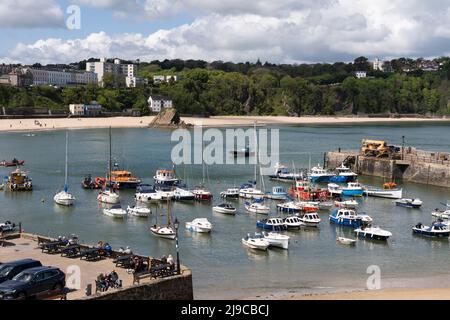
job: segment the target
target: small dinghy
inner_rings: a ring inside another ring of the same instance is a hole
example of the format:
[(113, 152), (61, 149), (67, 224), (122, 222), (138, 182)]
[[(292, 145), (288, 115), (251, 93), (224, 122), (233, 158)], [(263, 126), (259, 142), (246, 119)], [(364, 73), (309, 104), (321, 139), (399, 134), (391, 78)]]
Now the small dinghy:
[(434, 223), (430, 226), (426, 226), (421, 223), (419, 223), (415, 226), (412, 229), (413, 233), (416, 234), (429, 237), (446, 238), (450, 237), (450, 230), (448, 226), (439, 221)]
[(130, 215), (138, 217), (147, 217), (151, 214), (151, 210), (149, 208), (140, 206), (128, 206), (127, 209), (127, 213)]
[(304, 223), (305, 226), (312, 227), (317, 227), (321, 221), (321, 220), (317, 213), (307, 213), (299, 217), (299, 220)]
[(186, 222), (186, 229), (193, 232), (204, 233), (208, 233), (212, 231), (213, 225), (206, 219), (208, 218), (197, 218), (190, 222)]
[(299, 218), (298, 216), (289, 216), (284, 219), (284, 223), (288, 229), (298, 229), (302, 226), (305, 225)]
[(108, 216), (115, 218), (122, 219), (127, 215), (127, 212), (123, 209), (121, 208), (120, 204), (116, 205), (115, 205), (110, 208), (107, 208), (103, 209), (103, 213)]
[(225, 203), (212, 207), (214, 208), (211, 209), (215, 212), (234, 215), (236, 214), (236, 208), (229, 204)]
[(270, 244), (267, 240), (261, 237), (257, 237), (253, 236), (253, 237), (249, 234), (241, 240), (242, 244), (252, 249), (266, 251), (268, 248)]
[(420, 208), (422, 205), (423, 203), (424, 202), (419, 199), (411, 199), (403, 198), (394, 201), (397, 206), (405, 207), (410, 208)]
[(261, 234), (257, 233), (255, 233), (255, 237), (259, 237), (264, 239), (269, 242), (269, 246), (272, 247), (276, 247), (288, 250), (290, 237), (276, 232), (271, 232), (265, 233), (267, 232), (262, 232)]
[(338, 237), (337, 240), (340, 244), (353, 246), (354, 245), (356, 244), (356, 240), (348, 238), (342, 237)]
[(443, 219), (448, 220), (450, 216), (450, 210), (440, 211), (442, 210), (437, 209), (436, 208), (434, 212), (432, 212), (432, 216), (436, 217), (440, 219)]
[(386, 230), (381, 229), (380, 227), (375, 227), (369, 226), (365, 227), (363, 226), (354, 230), (357, 236), (362, 238), (374, 240), (380, 240), (385, 241), (390, 237), (392, 236), (392, 233)]
[(270, 208), (259, 201), (255, 201), (251, 203), (247, 202), (245, 204), (245, 209), (249, 212), (266, 215), (268, 215), (270, 211)]
[(356, 200), (352, 199), (351, 200), (347, 200), (337, 201), (334, 202), (335, 206), (338, 207), (343, 208), (356, 209), (358, 205), (358, 203)]

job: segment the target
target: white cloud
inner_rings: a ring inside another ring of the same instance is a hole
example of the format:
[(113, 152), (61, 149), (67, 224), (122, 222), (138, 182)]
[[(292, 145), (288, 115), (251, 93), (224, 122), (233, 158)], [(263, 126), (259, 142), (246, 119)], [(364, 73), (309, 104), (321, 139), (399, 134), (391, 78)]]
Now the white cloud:
[(59, 5), (53, 0), (0, 0), (0, 27), (5, 28), (27, 28), (50, 27), (60, 27), (64, 26), (64, 14)]
[[(424, 2), (420, 0), (410, 0), (406, 3), (399, 0), (362, 0), (270, 1), (262, 0), (251, 6), (245, 1), (188, 0), (184, 1), (170, 0), (144, 2), (129, 2), (147, 6), (146, 13), (153, 12), (154, 16), (168, 14), (172, 5), (172, 10), (180, 10), (188, 5), (192, 8), (204, 4), (204, 13), (198, 14), (192, 22), (146, 35), (139, 33), (109, 35), (104, 32), (93, 33), (84, 39), (44, 39), (31, 44), (19, 44), (10, 53), (10, 58), (27, 62), (66, 62), (93, 57), (110, 56), (146, 60), (173, 58), (216, 60), (254, 61), (259, 57), (262, 61), (281, 62), (349, 61), (360, 54), (370, 57), (427, 56), (438, 56), (450, 53), (450, 1), (439, 0)], [(116, 10), (120, 4), (113, 0), (103, 0), (100, 4)], [(77, 0), (87, 2), (91, 0)]]

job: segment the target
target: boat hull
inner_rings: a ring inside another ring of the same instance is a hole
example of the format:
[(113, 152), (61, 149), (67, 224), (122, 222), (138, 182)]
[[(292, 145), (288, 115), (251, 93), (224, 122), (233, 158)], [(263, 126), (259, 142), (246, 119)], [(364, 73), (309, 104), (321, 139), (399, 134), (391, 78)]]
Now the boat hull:
[(244, 239), (241, 240), (241, 241), (243, 245), (251, 249), (265, 251), (268, 249), (269, 245), (269, 243), (267, 242), (264, 244), (256, 244), (251, 242)]
[(368, 232), (360, 231), (355, 231), (356, 234), (359, 238), (371, 240), (387, 241), (387, 239), (391, 236), (389, 235), (380, 235)]
[(329, 219), (331, 223), (346, 227), (359, 228), (362, 224), (361, 220), (336, 218), (331, 216), (330, 217)]
[(366, 190), (364, 193), (369, 196), (374, 197), (384, 198), (393, 199), (401, 199), (402, 197), (402, 189), (398, 190), (383, 190), (379, 189), (381, 190)]
[(287, 226), (285, 225), (276, 225), (268, 224), (263, 222), (259, 222), (259, 220), (256, 224), (257, 228), (258, 228), (271, 231), (283, 231), (287, 230)]
[(342, 195), (344, 196), (355, 197), (362, 197), (364, 192), (362, 189), (354, 190), (343, 189), (342, 191)]
[(225, 209), (221, 208), (213, 207), (213, 211), (219, 213), (231, 215), (235, 215), (236, 213), (236, 208), (235, 210)]
[(413, 233), (417, 235), (433, 238), (449, 238), (450, 236), (450, 229), (449, 231), (441, 232), (432, 232), (424, 230), (420, 230), (415, 228), (413, 228)]
[(150, 228), (151, 233), (156, 236), (165, 239), (174, 240), (176, 238), (176, 234), (172, 233), (174, 234), (164, 233), (158, 232), (158, 229), (152, 228)]

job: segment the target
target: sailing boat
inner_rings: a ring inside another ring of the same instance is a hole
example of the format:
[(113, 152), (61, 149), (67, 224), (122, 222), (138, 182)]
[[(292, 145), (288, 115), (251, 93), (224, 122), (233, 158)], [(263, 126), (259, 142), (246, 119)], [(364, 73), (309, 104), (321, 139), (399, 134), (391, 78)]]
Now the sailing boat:
[(68, 192), (68, 182), (67, 184), (68, 176), (68, 132), (66, 132), (66, 139), (65, 160), (65, 176), (64, 189), (55, 195), (54, 198), (55, 203), (60, 204), (58, 205), (69, 206), (74, 205), (75, 201), (76, 200), (74, 196)]
[[(256, 152), (255, 160), (254, 173), (254, 179), (253, 181), (249, 181), (250, 183), (243, 184), (240, 188), (239, 195), (241, 198), (254, 199), (260, 199), (264, 197), (264, 192), (256, 188), (257, 182), (257, 167), (259, 159), (259, 152)], [(256, 128), (256, 122), (254, 123), (255, 141), (255, 147), (257, 151), (258, 149), (257, 141)]]
[(174, 240), (176, 237), (176, 233), (171, 223), (171, 215), (170, 208), (171, 210), (170, 201), (168, 198), (167, 202), (168, 210), (167, 221), (167, 225), (165, 226), (157, 226), (156, 224), (151, 227), (150, 228), (151, 233), (156, 236), (167, 239)]
[(205, 184), (205, 164), (202, 157), (202, 182), (200, 185), (196, 186), (194, 190), (192, 190), (192, 192), (195, 196), (195, 199), (198, 200), (205, 200), (207, 201), (212, 199), (213, 197), (212, 193), (208, 190), (206, 189)]
[(105, 183), (104, 187), (97, 197), (98, 201), (105, 203), (112, 204), (116, 204), (120, 202), (120, 198), (118, 193), (115, 192), (111, 183), (112, 161), (112, 147), (111, 130), (111, 126), (109, 129), (109, 169), (108, 176)]

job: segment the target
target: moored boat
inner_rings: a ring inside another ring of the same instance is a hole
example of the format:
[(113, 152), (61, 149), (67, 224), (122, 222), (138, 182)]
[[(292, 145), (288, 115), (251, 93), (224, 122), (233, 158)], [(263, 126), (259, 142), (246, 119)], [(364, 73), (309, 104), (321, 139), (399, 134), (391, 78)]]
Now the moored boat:
[(236, 208), (226, 203), (222, 203), (224, 204), (220, 204), (213, 207), (212, 210), (215, 212), (234, 215), (236, 214)]
[(281, 203), (277, 204), (277, 210), (288, 213), (297, 213), (301, 212), (301, 208), (297, 203), (293, 201), (288, 201), (290, 202)]
[(384, 230), (377, 226), (373, 226), (369, 225), (370, 226), (362, 226), (354, 230), (357, 236), (363, 238), (373, 240), (380, 240), (385, 241), (390, 237), (392, 236), (392, 233), (386, 230)]
[(300, 220), (298, 216), (290, 216), (283, 219), (284, 223), (288, 229), (298, 229), (305, 224)]
[(17, 169), (10, 173), (10, 174), (7, 181), (7, 186), (8, 190), (13, 191), (31, 191), (33, 188), (32, 179), (30, 178), (29, 177), (27, 172), (20, 170), (20, 168), (17, 168)]
[(118, 205), (115, 205), (110, 208), (105, 208), (103, 209), (103, 213), (108, 216), (119, 219), (124, 219), (127, 214), (126, 210), (122, 209), (122, 208), (119, 203)]
[(7, 167), (21, 166), (24, 165), (25, 161), (23, 160), (19, 160), (15, 158), (11, 161), (6, 161), (4, 160), (0, 162), (0, 166)]
[(249, 234), (247, 234), (247, 236), (241, 239), (242, 244), (252, 249), (266, 251), (268, 248), (270, 244), (267, 240), (261, 237), (256, 237)]
[(190, 222), (186, 222), (186, 229), (190, 231), (201, 233), (208, 233), (212, 231), (213, 225), (209, 222), (207, 218), (197, 218)]
[(338, 236), (337, 241), (340, 243), (344, 245), (348, 245), (352, 246), (356, 244), (356, 240), (348, 238), (343, 237), (339, 237)]
[(424, 202), (419, 199), (411, 199), (403, 198), (394, 201), (397, 206), (400, 206), (410, 208), (420, 208), (422, 205), (423, 203)]
[(176, 233), (173, 227), (169, 225), (167, 226), (161, 226), (159, 227), (155, 225), (151, 227), (150, 226), (150, 230), (153, 235), (166, 239), (174, 240), (176, 237)]
[(102, 188), (102, 185), (96, 183), (91, 174), (88, 174), (82, 179), (81, 184), (82, 188), (87, 189), (98, 189)]
[(288, 250), (290, 237), (286, 235), (281, 234), (277, 232), (263, 232), (261, 233), (255, 233), (255, 237), (259, 237), (264, 239), (268, 242), (270, 247), (276, 247)]
[(220, 194), (221, 197), (224, 198), (239, 198), (239, 188), (228, 188), (226, 191), (222, 191)]
[(211, 192), (208, 190), (202, 185), (198, 186), (196, 186), (192, 191), (192, 192), (194, 195), (196, 200), (203, 201), (207, 201), (212, 200), (213, 196)]
[(69, 187), (68, 186), (68, 132), (66, 132), (66, 136), (65, 157), (65, 179), (64, 186), (63, 190), (54, 195), (54, 199), (55, 203), (61, 205), (66, 206), (70, 206), (74, 205), (76, 200), (74, 196), (68, 191)]
[(195, 194), (190, 191), (179, 187), (175, 187), (177, 188), (173, 191), (173, 199), (179, 201), (191, 201), (196, 199)]
[(110, 184), (115, 186), (116, 184), (117, 188), (124, 189), (134, 189), (141, 183), (141, 179), (138, 178), (132, 175), (133, 174), (129, 171), (121, 170), (114, 170), (116, 171), (111, 171), (110, 176)]
[(176, 178), (174, 170), (159, 169), (161, 170), (157, 170), (155, 176), (153, 177), (155, 182), (155, 184), (159, 185), (168, 186), (174, 186), (178, 185), (181, 181), (180, 179)]
[(384, 198), (395, 199), (401, 199), (402, 197), (403, 191), (401, 188), (397, 188), (397, 185), (394, 183), (385, 183), (382, 188), (365, 187), (364, 192), (367, 196)]
[(140, 206), (128, 206), (127, 209), (127, 213), (132, 216), (141, 217), (145, 218), (149, 216), (151, 214), (151, 210), (149, 208)]
[(315, 183), (319, 182), (323, 183), (330, 182), (330, 179), (334, 176), (336, 176), (334, 174), (329, 172), (323, 168), (323, 167), (318, 164), (317, 166), (312, 168), (309, 174), (310, 180)]
[(331, 183), (332, 182), (339, 183), (343, 183), (352, 182), (356, 180), (358, 175), (352, 171), (342, 163), (340, 167), (335, 168), (336, 174), (336, 175), (330, 178)]
[(303, 179), (303, 175), (300, 173), (294, 173), (290, 172), (288, 168), (285, 166), (277, 163), (275, 166), (275, 170), (274, 174), (270, 175), (269, 176), (270, 179), (275, 180), (286, 182), (291, 182), (297, 180)]
[(304, 223), (305, 226), (312, 227), (317, 227), (321, 221), (321, 220), (317, 213), (306, 213), (306, 214), (299, 216), (299, 220)]
[(432, 212), (431, 215), (440, 219), (443, 219), (448, 220), (450, 217), (450, 210), (447, 210), (443, 211), (438, 209), (434, 209), (436, 210)]
[(270, 218), (257, 221), (256, 225), (257, 227), (265, 230), (278, 231), (282, 231), (287, 230), (287, 227), (284, 222), (282, 218), (278, 217), (274, 218)]
[(249, 202), (245, 202), (245, 209), (249, 212), (266, 215), (269, 214), (271, 208), (265, 205), (264, 205), (262, 201), (254, 201), (250, 203)]
[(134, 197), (136, 201), (143, 202), (147, 202), (158, 201), (162, 200), (162, 196), (150, 185), (141, 185), (137, 187), (136, 192)]
[(357, 214), (354, 210), (346, 209), (338, 209), (340, 210), (335, 210), (330, 214), (329, 218), (330, 222), (336, 224), (349, 227), (358, 228), (362, 225), (368, 225), (373, 221), (371, 217), (365, 214)]
[(429, 237), (444, 238), (448, 238), (450, 235), (450, 230), (448, 226), (439, 221), (434, 223), (430, 226), (426, 226), (421, 223), (419, 223), (412, 228), (413, 233), (415, 234), (424, 236)]
[(356, 209), (358, 206), (358, 202), (354, 199), (345, 200), (339, 199), (334, 202), (334, 204), (336, 207), (352, 209)]
[(346, 187), (343, 187), (342, 190), (342, 196), (360, 197), (363, 196), (364, 190), (361, 184), (357, 182), (349, 182)]
[(120, 197), (118, 193), (117, 193), (111, 188), (106, 187), (98, 193), (97, 200), (100, 202), (110, 204), (118, 204), (120, 201)]
[(260, 190), (255, 187), (255, 185), (249, 184), (243, 184), (240, 188), (239, 193), (239, 197), (249, 199), (260, 199), (264, 197), (264, 193)]
[(280, 186), (276, 186), (272, 188), (272, 192), (267, 192), (265, 196), (267, 199), (276, 200), (286, 200), (287, 196), (287, 194), (286, 189)]
[(342, 191), (343, 193), (342, 187), (335, 183), (329, 183), (327, 187), (328, 187), (328, 191), (331, 196), (334, 197), (338, 197), (342, 196)]

